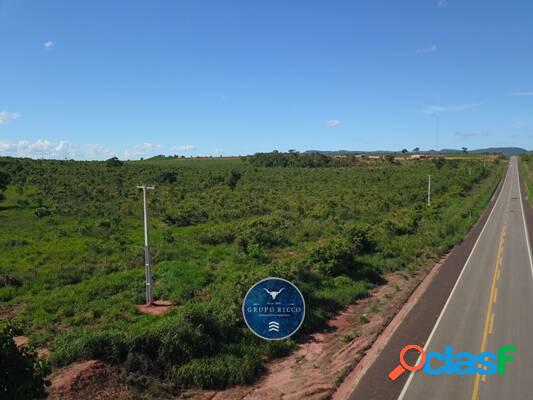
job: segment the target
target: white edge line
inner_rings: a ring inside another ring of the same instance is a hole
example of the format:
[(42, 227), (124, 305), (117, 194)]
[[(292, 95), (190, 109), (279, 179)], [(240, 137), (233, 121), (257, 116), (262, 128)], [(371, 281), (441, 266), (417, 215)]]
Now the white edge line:
[[(430, 343), (433, 336), (436, 331), (446, 309), (449, 304), (458, 285), (464, 273), (475, 250), (486, 228), (498, 204), (502, 194), (504, 186), (506, 182), (509, 169), (509, 166), (507, 171), (506, 171), (500, 192), (488, 217), (465, 263), (458, 278), (457, 279), (443, 308), (423, 348), (424, 351), (426, 351)], [(410, 374), (397, 400), (403, 400), (409, 386), (414, 376), (415, 372), (413, 370)], [(415, 365), (419, 364), (421, 360), (421, 356), (420, 354)], [(531, 254), (530, 257), (531, 260)], [(533, 274), (533, 268), (532, 271)]]
[(533, 277), (533, 263), (531, 250), (528, 231), (527, 228), (527, 222), (525, 218), (524, 206), (523, 205), (522, 193), (520, 183), (520, 175), (519, 163), (517, 159), (517, 175), (520, 201), (522, 214), (524, 226), (524, 230), (526, 238), (527, 245), (530, 265), (530, 267), (532, 274), (532, 279)]

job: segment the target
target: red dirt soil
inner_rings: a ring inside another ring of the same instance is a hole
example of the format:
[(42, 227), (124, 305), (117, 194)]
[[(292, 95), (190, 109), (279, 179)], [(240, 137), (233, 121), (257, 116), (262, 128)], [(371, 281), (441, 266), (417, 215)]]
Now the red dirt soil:
[[(436, 264), (429, 263), (415, 274), (409, 275), (405, 272), (395, 272), (385, 276), (387, 283), (372, 290), (369, 297), (358, 301), (329, 322), (327, 330), (312, 335), (291, 354), (285, 358), (273, 360), (267, 364), (268, 373), (254, 385), (233, 387), (223, 391), (212, 391), (196, 389), (185, 390), (178, 398), (183, 399), (218, 400), (282, 400), (304, 399), (317, 400), (326, 398), (343, 399), (355, 384), (381, 348), (385, 345), (402, 315), (415, 303), (441, 264), (442, 260)], [(131, 390), (121, 377), (120, 369), (98, 360), (90, 360), (72, 364), (53, 373), (50, 377), (51, 385), (48, 389), (50, 399), (72, 400), (77, 399), (106, 400), (123, 400), (131, 398)], [(160, 316), (173, 308), (171, 302), (159, 300), (150, 306), (138, 305), (139, 312)], [(14, 338), (18, 346), (28, 344), (28, 337), (21, 336)], [(41, 353), (48, 351), (40, 348)]]
[(3, 320), (9, 320), (15, 317), (18, 311), (19, 311), (25, 306), (21, 305), (0, 305), (0, 321)]
[[(334, 399), (342, 399), (345, 392), (351, 388), (368, 364), (379, 350), (394, 331), (394, 317), (402, 309), (401, 315), (405, 315), (404, 308), (411, 308), (442, 263), (442, 259), (437, 264), (429, 263), (415, 274), (410, 276), (403, 272), (397, 272), (386, 275), (387, 283), (372, 290), (369, 297), (347, 307), (347, 309), (329, 322), (327, 331), (311, 335), (310, 339), (300, 345), (290, 356), (270, 362), (267, 366), (268, 373), (255, 384), (250, 386), (239, 386), (221, 391), (187, 390), (181, 398), (208, 400), (277, 400), (293, 400), (302, 399), (319, 400), (333, 396), (341, 384), (341, 389)], [(364, 354), (376, 343), (367, 358)], [(429, 271), (434, 271), (425, 279)]]
[(53, 373), (50, 377), (51, 384), (47, 391), (51, 400), (71, 400), (80, 399), (103, 400), (124, 400), (130, 398), (129, 391), (127, 385), (121, 381), (118, 369), (98, 360), (89, 360), (75, 363)]
[(137, 306), (138, 311), (144, 314), (157, 315), (162, 315), (168, 312), (173, 308), (173, 304), (171, 302), (163, 300), (158, 300), (149, 305), (146, 304), (138, 305)]
[[(29, 337), (23, 336), (17, 336), (13, 337), (13, 341), (14, 341), (16, 346), (19, 347), (29, 345), (30, 341)], [(38, 348), (34, 350), (38, 353), (37, 354), (38, 358), (42, 359), (47, 357), (50, 355), (50, 351), (48, 349), (44, 348)]]

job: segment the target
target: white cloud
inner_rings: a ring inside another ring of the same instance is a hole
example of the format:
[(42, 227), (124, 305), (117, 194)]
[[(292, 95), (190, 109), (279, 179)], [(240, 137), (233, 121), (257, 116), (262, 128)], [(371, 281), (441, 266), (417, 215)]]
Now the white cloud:
[(155, 152), (161, 149), (161, 145), (157, 144), (149, 143), (145, 143), (138, 145), (136, 145), (132, 148), (124, 150), (124, 157), (127, 159), (133, 159), (147, 156), (148, 155), (154, 155), (154, 151)]
[(426, 114), (433, 115), (444, 113), (444, 112), (463, 111), (475, 108), (482, 104), (479, 102), (474, 102), (470, 103), (465, 103), (457, 105), (446, 106), (436, 105), (432, 105), (422, 108), (422, 112)]
[(437, 6), (440, 8), (443, 8), (447, 6), (448, 4), (447, 0), (438, 0)]
[(76, 158), (76, 153), (75, 148), (72, 143), (66, 141), (52, 142), (46, 139), (39, 139), (33, 143), (27, 140), (20, 140), (15, 143), (11, 143), (4, 141), (0, 141), (0, 155), (37, 158), (57, 159), (68, 158)]
[(417, 54), (425, 54), (436, 53), (438, 50), (437, 46), (438, 45), (434, 44), (427, 47), (419, 48), (416, 51)]
[(217, 155), (222, 155), (224, 154), (224, 150), (222, 149), (217, 148), (216, 150), (215, 148), (214, 154)]
[(533, 91), (524, 91), (520, 92), (515, 92), (509, 93), (505, 96), (515, 97), (516, 96), (533, 96)]
[(45, 50), (49, 50), (56, 45), (55, 44), (53, 41), (47, 41), (43, 43), (43, 47)]
[(95, 144), (86, 144), (84, 147), (84, 153), (82, 157), (83, 159), (96, 160), (102, 160), (109, 159), (117, 154), (109, 148), (101, 145)]
[(340, 126), (341, 122), (340, 120), (331, 119), (333, 120), (327, 120), (326, 125), (330, 128), (335, 128), (339, 126)]
[(190, 152), (195, 150), (196, 148), (196, 146), (188, 144), (189, 145), (174, 146), (170, 148), (171, 151), (178, 152)]
[(0, 111), (0, 125), (1, 125), (9, 121), (10, 120), (14, 120), (19, 118), (22, 116), (18, 113), (5, 111)]

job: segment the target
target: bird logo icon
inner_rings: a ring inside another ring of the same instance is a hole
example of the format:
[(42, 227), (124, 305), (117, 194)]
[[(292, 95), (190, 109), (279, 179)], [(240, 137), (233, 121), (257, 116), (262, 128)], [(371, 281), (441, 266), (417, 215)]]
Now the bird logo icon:
[(283, 288), (282, 288), (278, 291), (273, 291), (275, 290), (269, 291), (268, 289), (264, 288), (264, 290), (273, 298), (271, 299), (275, 301), (277, 296), (285, 289)]

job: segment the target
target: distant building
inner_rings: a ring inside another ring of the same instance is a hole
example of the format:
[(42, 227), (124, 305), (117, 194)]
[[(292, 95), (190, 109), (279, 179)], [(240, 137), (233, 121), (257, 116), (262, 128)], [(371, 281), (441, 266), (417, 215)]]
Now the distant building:
[(433, 157), (429, 154), (413, 154), (409, 157), (412, 159), (430, 159)]

